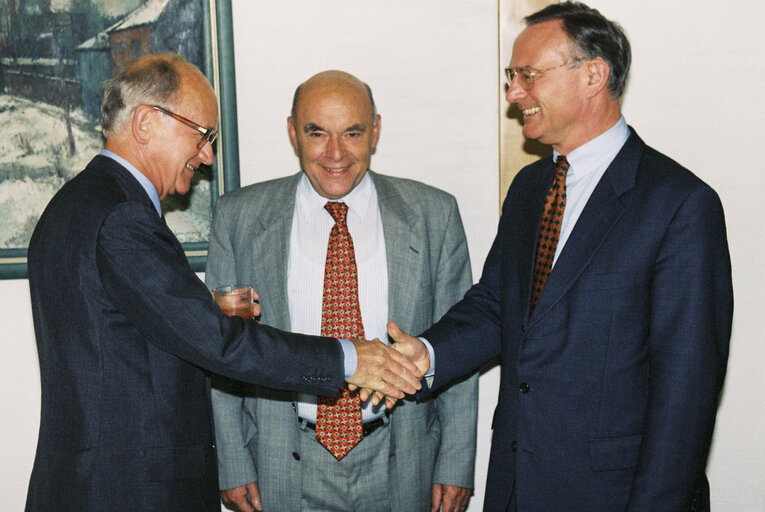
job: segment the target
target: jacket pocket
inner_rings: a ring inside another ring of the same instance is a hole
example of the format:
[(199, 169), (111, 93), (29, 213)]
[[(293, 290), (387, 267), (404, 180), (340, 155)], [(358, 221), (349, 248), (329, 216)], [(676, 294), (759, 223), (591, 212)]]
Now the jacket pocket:
[(632, 469), (636, 466), (643, 435), (631, 435), (621, 437), (594, 439), (590, 439), (590, 453), (592, 469), (595, 471), (607, 471)]

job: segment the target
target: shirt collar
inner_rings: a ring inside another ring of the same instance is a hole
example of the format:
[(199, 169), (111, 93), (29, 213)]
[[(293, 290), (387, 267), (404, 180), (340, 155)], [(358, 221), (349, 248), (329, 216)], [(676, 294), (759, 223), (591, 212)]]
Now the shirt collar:
[[(567, 176), (567, 184), (570, 178), (580, 178), (584, 175), (595, 171), (604, 163), (612, 161), (620, 150), (630, 135), (629, 129), (623, 115), (615, 124), (605, 132), (588, 142), (577, 148), (566, 156), (568, 162), (570, 166)], [(553, 161), (556, 161), (560, 153), (553, 151)]]
[(305, 172), (303, 172), (298, 185), (297, 194), (297, 201), (301, 202), (305, 212), (309, 215), (315, 214), (319, 211), (324, 209), (325, 204), (329, 201), (343, 202), (348, 205), (350, 211), (362, 218), (366, 216), (374, 196), (374, 185), (369, 173), (365, 173), (358, 185), (351, 190), (346, 196), (336, 200), (330, 200), (318, 194), (310, 182)]
[(132, 174), (146, 191), (159, 216), (162, 217), (162, 213), (160, 205), (160, 200), (156, 189), (149, 179), (130, 163), (118, 155), (106, 149), (102, 149), (100, 153), (101, 155), (112, 159), (121, 165)]

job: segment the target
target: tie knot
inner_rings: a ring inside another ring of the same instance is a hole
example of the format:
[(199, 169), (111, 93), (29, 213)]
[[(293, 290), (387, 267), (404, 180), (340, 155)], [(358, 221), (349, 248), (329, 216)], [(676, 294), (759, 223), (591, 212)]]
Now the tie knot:
[(324, 207), (328, 211), (337, 224), (345, 224), (348, 209), (348, 205), (342, 202), (327, 202)]
[(565, 156), (559, 155), (556, 161), (556, 175), (561, 178), (565, 178), (566, 174), (569, 169), (569, 164)]

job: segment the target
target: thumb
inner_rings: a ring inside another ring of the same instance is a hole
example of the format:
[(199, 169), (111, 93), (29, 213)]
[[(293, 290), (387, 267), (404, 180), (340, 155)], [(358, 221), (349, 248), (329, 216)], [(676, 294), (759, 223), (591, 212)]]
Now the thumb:
[(391, 321), (387, 323), (387, 331), (389, 335), (393, 341), (399, 341), (402, 337), (404, 333), (398, 326), (395, 322)]

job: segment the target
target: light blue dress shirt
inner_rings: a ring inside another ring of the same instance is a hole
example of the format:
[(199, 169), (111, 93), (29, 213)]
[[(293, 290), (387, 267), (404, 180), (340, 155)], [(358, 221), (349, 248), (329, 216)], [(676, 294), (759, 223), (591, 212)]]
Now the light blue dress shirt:
[[(629, 137), (630, 131), (623, 115), (611, 128), (597, 137), (574, 150), (566, 156), (569, 166), (566, 178), (566, 202), (559, 240), (553, 262), (553, 267), (572, 232), (594, 189)], [(435, 372), (435, 356), (433, 347), (426, 339), (420, 338), (426, 346), (430, 355), (431, 366), (426, 376), (433, 376)], [(553, 151), (552, 157), (555, 162), (560, 153)]]
[(132, 174), (146, 191), (159, 216), (162, 217), (160, 202), (157, 190), (147, 177), (139, 171), (134, 166), (118, 155), (103, 148), (100, 153), (100, 154), (113, 160), (120, 164)]

